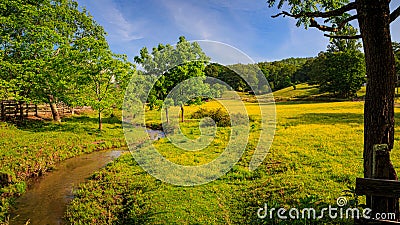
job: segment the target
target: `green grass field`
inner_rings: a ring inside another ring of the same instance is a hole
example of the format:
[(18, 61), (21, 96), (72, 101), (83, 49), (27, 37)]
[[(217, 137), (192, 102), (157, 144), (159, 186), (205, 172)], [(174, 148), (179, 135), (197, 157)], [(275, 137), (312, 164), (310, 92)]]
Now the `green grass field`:
[[(363, 102), (314, 103), (300, 102), (277, 102), (277, 127), (274, 141), (267, 158), (255, 172), (248, 171), (249, 159), (256, 143), (250, 138), (246, 151), (237, 165), (223, 177), (205, 185), (190, 187), (181, 187), (167, 184), (157, 180), (141, 169), (133, 159), (131, 155), (127, 154), (94, 175), (87, 183), (82, 185), (66, 214), (67, 220), (73, 224), (226, 224), (310, 224), (312, 221), (300, 220), (291, 221), (263, 220), (257, 218), (257, 210), (266, 203), (270, 206), (289, 207), (320, 207), (335, 203), (337, 198), (347, 194), (343, 191), (352, 189), (355, 184), (355, 177), (362, 177), (363, 121)], [(155, 145), (169, 160), (188, 165), (200, 164), (208, 161), (223, 150), (228, 128), (220, 128), (214, 145), (201, 151), (188, 153), (180, 152), (165, 139), (158, 140)], [(195, 121), (189, 120), (181, 125), (183, 132), (195, 137), (198, 129)], [(397, 170), (400, 166), (399, 137), (397, 134), (392, 159)], [(348, 224), (347, 220), (318, 220), (312, 224)], [(256, 116), (258, 112), (252, 103), (247, 103), (246, 106), (250, 115)], [(193, 106), (186, 109), (189, 115), (200, 106)], [(211, 102), (205, 106), (215, 107), (215, 103)], [(348, 197), (349, 203), (354, 203), (354, 198)], [(259, 126), (258, 122), (252, 122), (253, 127)], [(396, 120), (400, 119), (400, 114), (396, 114)], [(255, 130), (249, 135), (257, 135)], [(157, 112), (152, 112), (149, 119)], [(400, 132), (398, 125), (395, 132)]]
[[(297, 84), (295, 90), (293, 87), (289, 87), (276, 91), (273, 93), (276, 100), (277, 101), (281, 101), (302, 100), (336, 100), (327, 93), (320, 93), (317, 85), (309, 85), (304, 83), (302, 84)], [(362, 86), (360, 90), (357, 93), (357, 98), (362, 98), (365, 96), (366, 92), (366, 87)]]
[[(276, 103), (277, 126), (272, 146), (263, 164), (255, 171), (249, 171), (248, 166), (256, 145), (260, 127), (258, 105), (252, 102), (252, 96), (245, 94), (240, 95), (246, 102), (246, 109), (249, 114), (251, 130), (245, 153), (240, 160), (225, 176), (205, 185), (190, 187), (182, 187), (166, 184), (156, 179), (143, 170), (128, 153), (95, 174), (79, 189), (66, 214), (66, 219), (72, 224), (262, 224), (311, 224), (309, 220), (287, 221), (257, 219), (257, 210), (266, 203), (272, 207), (322, 207), (328, 204), (334, 205), (338, 197), (345, 195), (344, 191), (354, 188), (355, 178), (362, 176), (363, 122), (363, 102), (329, 102), (285, 101)], [(56, 162), (96, 150), (126, 146), (121, 123), (120, 116), (104, 119), (104, 129), (101, 133), (97, 129), (97, 120), (94, 114), (89, 113), (64, 119), (61, 124), (45, 121), (30, 121), (22, 125), (0, 122), (0, 173), (3, 184), (0, 190), (0, 221), (5, 221), (7, 213), (14, 198), (26, 190), (26, 182), (29, 178), (38, 176), (54, 168)], [(160, 153), (171, 161), (183, 165), (200, 165), (209, 162), (223, 152), (230, 135), (230, 127), (219, 127), (215, 138), (208, 147), (201, 151), (187, 152), (176, 147), (167, 139), (160, 139), (154, 143)], [(201, 108), (214, 109), (221, 107), (215, 100), (199, 106), (185, 107), (185, 122), (180, 124), (182, 132), (190, 139), (195, 139), (200, 135), (199, 120), (189, 116)], [(298, 85), (295, 91), (292, 87), (274, 93), (275, 97), (292, 99), (317, 93), (314, 86)], [(159, 111), (147, 111), (145, 123), (149, 126), (160, 126)], [(396, 135), (392, 158), (395, 168), (399, 171), (400, 163), (399, 144), (400, 136)], [(346, 220), (337, 221), (319, 220), (312, 224), (348, 224)], [(400, 108), (396, 108), (396, 121), (400, 121)], [(400, 126), (396, 125), (396, 133), (400, 132)], [(358, 96), (364, 95), (361, 89)]]

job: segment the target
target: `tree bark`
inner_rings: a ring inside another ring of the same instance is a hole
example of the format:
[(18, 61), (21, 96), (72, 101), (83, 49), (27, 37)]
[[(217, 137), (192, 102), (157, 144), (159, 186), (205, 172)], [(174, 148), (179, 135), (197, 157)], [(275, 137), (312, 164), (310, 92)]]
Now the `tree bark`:
[(61, 122), (60, 114), (59, 113), (56, 105), (55, 100), (53, 95), (49, 95), (49, 102), (52, 114), (53, 120), (59, 122)]
[(102, 128), (102, 123), (101, 112), (99, 109), (98, 114), (98, 124), (99, 126), (98, 128), (101, 132)]
[(183, 124), (184, 120), (184, 107), (182, 103), (181, 108), (181, 121)]
[[(365, 99), (364, 114), (364, 178), (372, 178), (373, 158), (373, 146), (376, 144), (387, 144), (389, 151), (393, 149), (394, 137), (394, 106), (395, 84), (396, 79), (395, 72), (395, 63), (391, 40), (390, 29), (390, 13), (388, 0), (356, 0), (357, 8), (358, 20), (362, 37), (365, 56), (367, 76), (367, 91)], [(391, 168), (390, 177), (392, 179), (397, 180), (396, 172)], [(367, 199), (367, 205), (371, 207), (371, 200)], [(393, 168), (389, 161), (387, 166)]]
[(166, 113), (166, 121), (168, 125), (169, 123), (169, 117), (168, 108), (167, 106), (165, 110), (167, 111), (165, 111)]

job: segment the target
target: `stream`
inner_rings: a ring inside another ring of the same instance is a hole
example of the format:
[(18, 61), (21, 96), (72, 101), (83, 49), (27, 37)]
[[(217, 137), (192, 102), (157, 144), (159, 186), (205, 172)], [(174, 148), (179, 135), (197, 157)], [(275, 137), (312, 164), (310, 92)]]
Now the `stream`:
[[(64, 224), (63, 216), (67, 208), (68, 203), (73, 199), (73, 191), (91, 175), (121, 155), (123, 150), (109, 150), (107, 151), (100, 151), (87, 154), (68, 159), (57, 164), (56, 169), (39, 178), (30, 184), (27, 192), (17, 199), (11, 212), (10, 221), (10, 225), (22, 225), (26, 224), (37, 225), (53, 225)], [(156, 140), (166, 136), (162, 131), (148, 129), (147, 132), (151, 140)]]
[(63, 224), (63, 216), (66, 210), (68, 204), (73, 198), (73, 191), (79, 184), (84, 182), (90, 175), (121, 155), (122, 150), (113, 150), (111, 151), (101, 151), (83, 155), (68, 159), (59, 163), (55, 170), (39, 178), (28, 188), (27, 192), (17, 199), (14, 206), (15, 210), (11, 212), (10, 224), (21, 225), (25, 224), (40, 225), (46, 225)]

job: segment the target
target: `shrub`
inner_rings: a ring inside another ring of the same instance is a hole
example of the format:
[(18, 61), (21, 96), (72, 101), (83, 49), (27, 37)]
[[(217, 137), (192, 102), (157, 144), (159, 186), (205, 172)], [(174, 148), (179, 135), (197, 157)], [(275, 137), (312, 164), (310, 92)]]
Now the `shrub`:
[(163, 125), (163, 132), (168, 135), (171, 135), (175, 134), (175, 130), (180, 128), (177, 126), (179, 125), (172, 123), (166, 123), (164, 124)]
[[(199, 119), (207, 117), (211, 118), (219, 127), (227, 127), (231, 126), (231, 119), (235, 121), (237, 125), (238, 124), (246, 124), (246, 121), (248, 121), (248, 116), (243, 114), (237, 113), (230, 115), (229, 115), (227, 111), (222, 109), (222, 108), (207, 110), (209, 109), (200, 108), (200, 109), (191, 114), (190, 118), (195, 119)], [(202, 122), (201, 126), (211, 126), (213, 125), (212, 121), (206, 119)]]

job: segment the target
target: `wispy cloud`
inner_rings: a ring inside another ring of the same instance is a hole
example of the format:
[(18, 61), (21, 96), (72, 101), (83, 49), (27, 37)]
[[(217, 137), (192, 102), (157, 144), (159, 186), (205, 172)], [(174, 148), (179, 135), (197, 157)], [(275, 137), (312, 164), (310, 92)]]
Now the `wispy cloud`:
[[(200, 1), (164, 0), (162, 4), (174, 25), (182, 34), (188, 34), (190, 38), (223, 42), (238, 48), (251, 56), (256, 54), (254, 48), (255, 43), (260, 42), (260, 33), (263, 38), (274, 31), (267, 26), (257, 26), (269, 17), (265, 13), (267, 6), (260, 2), (250, 1), (250, 3), (239, 0), (226, 1), (228, 0), (216, 1), (206, 0)], [(255, 48), (260, 50), (260, 45)], [(257, 16), (253, 15), (257, 12)], [(258, 19), (261, 21), (256, 21)]]
[(163, 5), (172, 19), (175, 26), (179, 28), (183, 33), (187, 33), (198, 39), (210, 39), (223, 38), (220, 36), (225, 36), (229, 30), (228, 26), (223, 26), (223, 20), (218, 12), (218, 11), (210, 9), (209, 7), (204, 7), (204, 5), (200, 2), (195, 3), (191, 2), (171, 0), (162, 1)]
[[(257, 0), (150, 0), (143, 1), (139, 0), (78, 0), (80, 5), (85, 5), (94, 16), (97, 22), (101, 24), (109, 34), (108, 39), (113, 51), (126, 54), (131, 58), (139, 53), (140, 48), (146, 46), (150, 49), (159, 43), (174, 44), (182, 34), (189, 40), (210, 40), (226, 43), (239, 49), (258, 61), (296, 57), (315, 56), (321, 51), (325, 50), (329, 40), (323, 36), (323, 33), (315, 29), (306, 30), (302, 27), (296, 27), (294, 18), (281, 18), (272, 19), (271, 16), (279, 11), (276, 7), (269, 9), (265, 1)], [(392, 36), (395, 41), (400, 41), (400, 19), (392, 24)], [(392, 1), (392, 10), (400, 4), (396, 1)]]
[(95, 10), (96, 16), (96, 20), (100, 20), (101, 24), (105, 27), (109, 35), (109, 39), (117, 41), (127, 42), (143, 38), (145, 37), (141, 34), (146, 23), (142, 20), (138, 20), (132, 21), (127, 19), (123, 13), (118, 9), (118, 5), (112, 0), (96, 0), (95, 2), (87, 0), (78, 1), (84, 5), (92, 4), (92, 6)]

